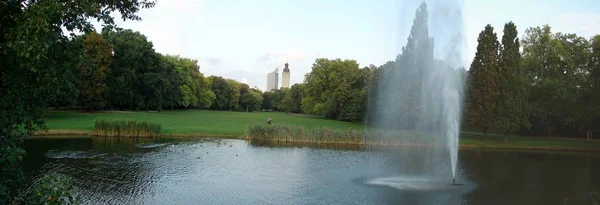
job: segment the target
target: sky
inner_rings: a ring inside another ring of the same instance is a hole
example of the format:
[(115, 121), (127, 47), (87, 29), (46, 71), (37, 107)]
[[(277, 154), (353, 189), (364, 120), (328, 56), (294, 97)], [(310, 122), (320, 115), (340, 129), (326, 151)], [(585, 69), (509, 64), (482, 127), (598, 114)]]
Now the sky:
[[(317, 58), (355, 59), (362, 67), (372, 64), (377, 66), (394, 59), (406, 42), (419, 0), (329, 0), (325, 1), (313, 0), (158, 0), (155, 7), (140, 11), (141, 21), (117, 21), (118, 26), (140, 32), (148, 37), (157, 52), (196, 59), (204, 76), (216, 75), (237, 80), (265, 90), (267, 73), (279, 68), (281, 73), (286, 61), (290, 64), (291, 84), (301, 83)], [(549, 24), (555, 32), (574, 33), (587, 38), (600, 33), (600, 4), (591, 0), (530, 0), (524, 1), (508, 0), (428, 0), (430, 35), (435, 39), (436, 58), (453, 60), (456, 65), (468, 67), (474, 56), (477, 43), (477, 36), (487, 24), (491, 24), (501, 40), (503, 25), (510, 20), (516, 23), (520, 38), (527, 28)]]

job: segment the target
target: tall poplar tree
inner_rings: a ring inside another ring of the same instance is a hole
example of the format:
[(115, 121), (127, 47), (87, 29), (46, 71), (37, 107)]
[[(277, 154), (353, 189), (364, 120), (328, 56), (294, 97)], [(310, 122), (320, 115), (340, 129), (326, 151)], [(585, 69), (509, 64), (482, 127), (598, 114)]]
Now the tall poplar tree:
[(497, 74), (499, 66), (498, 61), (499, 42), (492, 26), (488, 24), (483, 31), (479, 34), (476, 54), (469, 70), (468, 88), (469, 90), (468, 99), (466, 107), (467, 112), (466, 117), (467, 123), (479, 129), (484, 133), (484, 137), (487, 137), (487, 133), (489, 129), (494, 127), (497, 119), (498, 85)]
[(502, 46), (500, 51), (500, 55), (498, 79), (499, 94), (498, 103), (498, 119), (499, 126), (505, 134), (516, 131), (523, 126), (527, 126), (528, 124), (526, 113), (527, 100), (526, 91), (526, 87), (523, 75), (521, 69), (521, 55), (519, 50), (520, 45), (517, 28), (513, 22), (505, 23), (502, 40)]

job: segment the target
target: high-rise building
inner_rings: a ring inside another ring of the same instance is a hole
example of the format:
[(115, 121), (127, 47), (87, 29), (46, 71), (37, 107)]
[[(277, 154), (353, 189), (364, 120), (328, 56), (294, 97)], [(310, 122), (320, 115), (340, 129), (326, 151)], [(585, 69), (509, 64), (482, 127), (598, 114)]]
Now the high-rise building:
[(267, 87), (266, 91), (278, 90), (278, 78), (279, 77), (278, 73), (278, 69), (275, 69), (274, 71), (267, 74)]
[(289, 65), (286, 61), (285, 66), (284, 70), (283, 68), (282, 86), (284, 88), (290, 88), (290, 72)]

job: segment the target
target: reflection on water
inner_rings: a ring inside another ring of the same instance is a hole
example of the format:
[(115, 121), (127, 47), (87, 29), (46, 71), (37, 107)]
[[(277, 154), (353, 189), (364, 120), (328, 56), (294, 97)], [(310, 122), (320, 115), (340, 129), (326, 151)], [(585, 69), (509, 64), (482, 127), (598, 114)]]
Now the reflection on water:
[(236, 140), (202, 139), (141, 139), (76, 138), (72, 139), (28, 139), (25, 144), (28, 154), (22, 164), (31, 185), (48, 172), (58, 172), (73, 178), (78, 194), (86, 204), (562, 204), (567, 197), (569, 204), (591, 204), (590, 193), (600, 190), (600, 157), (591, 154), (466, 150), (460, 150), (457, 182), (463, 186), (452, 186), (450, 177), (437, 179), (412, 177), (411, 173), (430, 172), (444, 177), (450, 170), (440, 165), (439, 170), (422, 170), (423, 164), (406, 164), (401, 161), (420, 156), (419, 148), (403, 148), (399, 150), (371, 149), (359, 149), (351, 147), (314, 147), (309, 145), (269, 144)]
[(364, 182), (367, 184), (385, 186), (387, 186), (401, 190), (407, 190), (430, 191), (442, 191), (469, 190), (473, 188), (473, 183), (468, 183), (466, 187), (464, 183), (453, 184), (447, 180), (443, 181), (432, 179), (420, 177), (394, 176), (396, 177), (386, 177), (374, 178)]

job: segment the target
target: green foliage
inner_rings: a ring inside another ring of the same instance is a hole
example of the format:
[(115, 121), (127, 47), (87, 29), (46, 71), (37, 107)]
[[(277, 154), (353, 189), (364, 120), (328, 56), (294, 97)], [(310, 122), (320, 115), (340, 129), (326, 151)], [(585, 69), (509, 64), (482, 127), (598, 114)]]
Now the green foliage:
[(112, 107), (134, 109), (146, 109), (158, 107), (156, 105), (160, 100), (162, 88), (158, 87), (164, 83), (162, 78), (165, 74), (160, 72), (158, 63), (159, 57), (155, 52), (153, 48), (153, 44), (142, 34), (131, 30), (113, 31), (105, 29), (103, 35), (114, 47), (114, 54), (108, 79), (109, 93), (109, 99)]
[(525, 82), (525, 74), (521, 69), (521, 63), (520, 44), (518, 36), (518, 32), (514, 23), (510, 22), (505, 25), (502, 40), (502, 46), (500, 52), (498, 80), (498, 106), (497, 110), (499, 123), (498, 127), (502, 129), (505, 133), (517, 131), (522, 127), (529, 127), (529, 123), (527, 119), (527, 107), (528, 103), (527, 90), (527, 85)]
[(254, 111), (260, 109), (263, 99), (261, 95), (257, 92), (253, 91), (249, 91), (249, 92), (244, 93), (241, 98), (241, 102), (240, 103), (243, 108), (246, 108), (246, 111), (249, 112)]
[(120, 13), (123, 20), (140, 20), (136, 14), (140, 9), (154, 6), (154, 2), (145, 0), (126, 0), (117, 4), (106, 1), (91, 0), (87, 1), (72, 1), (68, 3), (57, 1), (0, 1), (1, 14), (0, 23), (0, 114), (0, 167), (0, 204), (6, 203), (9, 198), (8, 193), (16, 193), (12, 190), (18, 183), (18, 178), (14, 177), (18, 171), (15, 164), (20, 160), (24, 152), (20, 147), (22, 137), (31, 132), (36, 128), (43, 128), (43, 122), (39, 119), (44, 115), (44, 110), (49, 104), (63, 101), (70, 92), (63, 92), (70, 86), (61, 86), (69, 75), (65, 71), (73, 68), (74, 60), (71, 51), (72, 45), (68, 37), (64, 34), (71, 34), (75, 31), (89, 32), (94, 30), (90, 19), (95, 19), (108, 26), (112, 26), (114, 22), (114, 14)]
[(216, 76), (210, 76), (211, 87), (211, 91), (215, 94), (215, 97), (211, 105), (213, 109), (217, 110), (221, 110), (230, 109), (230, 101), (232, 92), (229, 92), (233, 89), (229, 88), (229, 84), (226, 79)]
[(301, 105), (303, 94), (304, 96), (305, 84), (303, 83), (298, 83), (300, 84), (295, 84), (291, 86), (290, 93), (292, 100), (292, 102), (294, 106), (290, 111), (296, 113), (302, 113)]
[(282, 111), (288, 111), (284, 109), (282, 102), (284, 99), (285, 97), (290, 95), (290, 89), (286, 88), (282, 88), (284, 89), (281, 89), (273, 91), (273, 95), (271, 97), (271, 109), (276, 110)]
[[(323, 115), (329, 118), (348, 121), (360, 121), (364, 115), (364, 102), (366, 90), (370, 76), (370, 71), (366, 69), (360, 69), (357, 62), (353, 60), (344, 60), (338, 59), (332, 60), (320, 58), (316, 60), (310, 73), (306, 74), (305, 80), (306, 86), (302, 102), (302, 108), (304, 112), (310, 114)], [(356, 112), (351, 114), (348, 112)]]
[(401, 127), (408, 130), (420, 130), (423, 124), (429, 118), (424, 116), (423, 106), (427, 103), (423, 99), (425, 91), (429, 89), (439, 89), (441, 88), (423, 87), (425, 85), (431, 85), (427, 81), (429, 77), (433, 77), (432, 73), (439, 72), (435, 70), (433, 50), (434, 49), (433, 40), (429, 35), (428, 24), (428, 12), (427, 5), (424, 1), (416, 11), (412, 26), (406, 44), (402, 48), (401, 52), (394, 60), (383, 65), (373, 72), (374, 66), (367, 69), (367, 73), (378, 75), (373, 77), (375, 84), (369, 84), (367, 93), (370, 100), (363, 102), (364, 104), (368, 105), (371, 111), (368, 122), (387, 127)]
[(484, 30), (479, 34), (476, 54), (469, 70), (468, 88), (469, 90), (468, 100), (466, 106), (467, 114), (466, 119), (467, 123), (481, 130), (485, 134), (492, 128), (496, 127), (497, 117), (498, 89), (498, 76), (497, 74), (499, 69), (498, 60), (499, 43), (492, 26), (487, 25)]
[(566, 124), (580, 119), (578, 115), (585, 112), (579, 112), (573, 109), (583, 105), (577, 105), (580, 98), (581, 89), (584, 81), (583, 69), (587, 63), (588, 42), (584, 39), (572, 34), (552, 33), (550, 27), (546, 25), (543, 27), (536, 27), (527, 29), (523, 41), (523, 67), (526, 71), (530, 87), (531, 120), (536, 123), (533, 125), (537, 127), (543, 126), (548, 136), (552, 136), (552, 131), (557, 129), (557, 125)]
[(105, 107), (107, 103), (108, 88), (106, 84), (106, 80), (109, 72), (110, 72), (110, 67), (112, 55), (112, 47), (106, 42), (102, 36), (97, 33), (94, 32), (87, 34), (83, 43), (83, 60), (78, 67), (78, 76), (77, 83), (79, 91), (79, 104), (89, 109), (101, 109)]
[(80, 204), (80, 199), (72, 194), (74, 190), (72, 182), (69, 178), (64, 175), (58, 174), (50, 174), (43, 177), (34, 187), (34, 191), (33, 195), (28, 198), (28, 204), (35, 205), (55, 205)]
[(227, 85), (226, 94), (228, 101), (227, 105), (229, 109), (235, 110), (239, 110), (240, 108), (240, 102), (241, 94), (240, 92), (241, 88), (241, 84), (236, 81), (231, 79), (227, 79)]
[(281, 101), (280, 106), (280, 110), (286, 112), (290, 112), (297, 107), (296, 106), (294, 102), (294, 101), (290, 95), (286, 95)]
[(263, 100), (261, 105), (261, 109), (263, 109), (267, 110), (271, 109), (272, 102), (272, 98), (274, 93), (270, 92), (265, 92), (262, 94)]
[(116, 137), (156, 137), (160, 136), (161, 125), (156, 123), (141, 122), (133, 121), (116, 121), (96, 120), (94, 124), (94, 130), (93, 135), (97, 136)]

